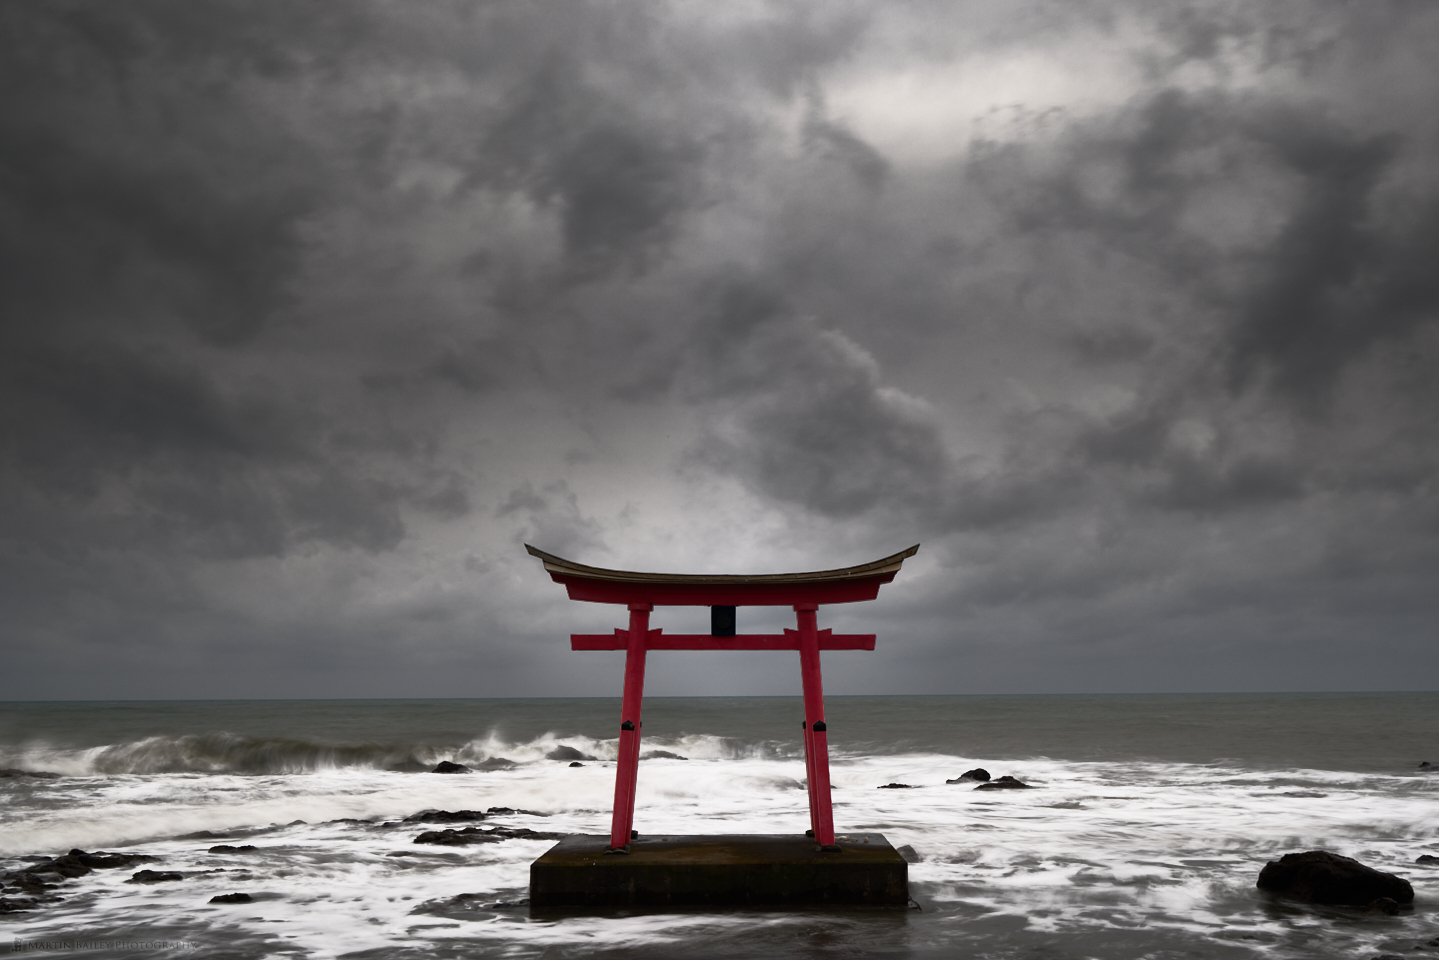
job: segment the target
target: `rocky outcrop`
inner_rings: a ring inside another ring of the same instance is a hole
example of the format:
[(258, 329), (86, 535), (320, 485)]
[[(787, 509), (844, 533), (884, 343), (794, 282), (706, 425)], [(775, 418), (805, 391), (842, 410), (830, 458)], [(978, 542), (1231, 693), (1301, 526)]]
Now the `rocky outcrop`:
[(946, 784), (954, 784), (968, 782), (984, 782), (989, 781), (991, 777), (988, 771), (982, 768), (975, 768), (962, 773), (959, 777), (947, 780)]
[(438, 823), (442, 824), (463, 823), (471, 823), (484, 820), (494, 816), (523, 815), (544, 817), (549, 815), (543, 813), (506, 807), (491, 807), (483, 812), (472, 810), (449, 811), (445, 810), (426, 810), (406, 817), (399, 823)]
[(402, 822), (407, 823), (453, 823), (472, 822), (484, 820), (489, 814), (483, 812), (472, 810), (449, 811), (445, 810), (427, 810), (404, 818)]
[(877, 789), (913, 789), (915, 785), (905, 784), (906, 783), (891, 782), (891, 783), (880, 785)]
[(550, 751), (546, 755), (546, 759), (558, 761), (596, 761), (596, 757), (584, 753), (572, 747), (561, 745)]
[(260, 849), (253, 845), (245, 845), (237, 846), (221, 844), (208, 848), (208, 852), (214, 854), (229, 854), (254, 852)]
[(640, 754), (639, 760), (661, 759), (688, 760), (689, 758), (669, 751), (661, 750), (652, 750)]
[(185, 879), (181, 873), (172, 871), (156, 871), (147, 869), (136, 872), (132, 877), (123, 882), (137, 884), (147, 884), (177, 881)]
[(247, 893), (238, 892), (212, 897), (208, 902), (212, 904), (247, 904), (253, 902), (253, 898)]
[(1005, 775), (993, 780), (979, 784), (975, 789), (980, 790), (1019, 789), (1031, 789), (1033, 785), (1025, 783), (1009, 775)]
[(498, 827), (486, 830), (476, 827), (469, 827), (458, 830), (452, 829), (424, 832), (414, 839), (413, 843), (449, 846), (456, 846), (496, 842), (509, 839), (539, 839), (556, 840), (564, 838), (564, 834), (534, 831), (524, 828), (514, 828)]
[(1386, 897), (1398, 904), (1411, 903), (1415, 896), (1410, 882), (1393, 874), (1381, 872), (1350, 858), (1324, 851), (1309, 851), (1285, 855), (1278, 860), (1267, 863), (1261, 872), (1256, 884), (1258, 888), (1279, 896), (1320, 904), (1366, 906)]
[(467, 766), (449, 761), (442, 761), (431, 770), (432, 773), (447, 774), (470, 773), (471, 769)]
[(137, 863), (157, 861), (157, 857), (142, 854), (92, 853), (73, 848), (68, 854), (54, 858), (45, 857), (27, 858), (34, 861), (32, 865), (21, 870), (5, 872), (0, 881), (0, 913), (13, 912), (33, 909), (42, 904), (60, 899), (50, 891), (65, 881), (85, 876), (94, 870), (121, 868)]

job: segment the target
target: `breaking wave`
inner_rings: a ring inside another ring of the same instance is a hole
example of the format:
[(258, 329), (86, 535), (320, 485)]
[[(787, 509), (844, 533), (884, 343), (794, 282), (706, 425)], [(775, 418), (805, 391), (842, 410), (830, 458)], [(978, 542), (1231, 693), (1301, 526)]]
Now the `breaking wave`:
[[(176, 736), (159, 736), (89, 748), (61, 748), (39, 743), (0, 751), (0, 769), (71, 776), (98, 776), (166, 774), (218, 774), (269, 775), (298, 774), (356, 768), (401, 772), (427, 772), (442, 760), (467, 765), (478, 772), (547, 761), (614, 761), (618, 740), (548, 734), (523, 742), (508, 742), (493, 736), (453, 744), (356, 742), (338, 743), (296, 738), (257, 737), (217, 732)], [(800, 756), (800, 744), (775, 741), (748, 742), (732, 738), (691, 734), (673, 738), (645, 738), (642, 759), (784, 759)]]

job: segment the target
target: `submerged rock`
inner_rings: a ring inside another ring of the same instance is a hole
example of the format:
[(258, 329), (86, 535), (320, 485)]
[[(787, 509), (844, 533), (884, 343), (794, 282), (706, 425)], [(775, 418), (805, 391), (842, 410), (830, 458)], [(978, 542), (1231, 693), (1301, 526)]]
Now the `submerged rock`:
[(1400, 905), (1394, 900), (1388, 897), (1380, 897), (1370, 903), (1365, 907), (1368, 912), (1392, 916), (1400, 914)]
[(564, 838), (564, 834), (533, 831), (525, 828), (514, 828), (498, 827), (485, 830), (475, 827), (470, 827), (459, 830), (449, 829), (438, 831), (427, 831), (417, 836), (413, 842), (419, 844), (454, 846), (496, 842), (509, 839), (543, 839), (556, 840)]
[(156, 871), (146, 869), (137, 872), (124, 883), (146, 884), (184, 880), (182, 873), (170, 871)]
[(427, 810), (404, 818), (402, 822), (409, 823), (449, 823), (472, 822), (487, 819), (488, 813), (471, 810), (450, 811), (444, 810)]
[(491, 757), (475, 765), (474, 770), (482, 772), (488, 772), (498, 770), (505, 770), (512, 769), (520, 765), (516, 762), (502, 757)]
[(981, 783), (974, 788), (978, 790), (1013, 789), (1029, 789), (1034, 787), (1006, 774), (992, 781)]
[(1417, 864), (1434, 865), (1439, 865), (1439, 857), (1425, 854), (1417, 857), (1415, 861)]
[(561, 745), (550, 751), (545, 755), (545, 759), (557, 761), (595, 761), (599, 758), (584, 753), (572, 747)]
[(571, 768), (583, 767), (586, 765), (578, 761), (573, 761), (567, 765)]
[(431, 770), (432, 773), (447, 774), (470, 773), (471, 769), (469, 767), (449, 761), (442, 761)]
[(19, 777), (42, 779), (56, 779), (60, 777), (60, 774), (49, 772), (35, 771), (31, 771), (13, 768), (0, 769), (0, 778)]
[(548, 814), (539, 812), (513, 808), (496, 806), (487, 809), (486, 814), (490, 816), (505, 815), (524, 815), (544, 817), (550, 816)]
[(1393, 874), (1381, 872), (1350, 858), (1324, 851), (1310, 851), (1285, 855), (1278, 860), (1267, 863), (1260, 873), (1256, 887), (1277, 895), (1318, 904), (1366, 906), (1386, 897), (1398, 904), (1412, 903), (1414, 896), (1412, 885), (1406, 880)]
[(212, 897), (208, 902), (214, 904), (244, 904), (253, 902), (253, 898), (247, 893), (238, 892)]
[(913, 789), (914, 785), (895, 782), (890, 783), (881, 785), (876, 789)]
[(975, 768), (962, 773), (958, 778), (946, 780), (946, 784), (952, 784), (961, 783), (969, 781), (978, 782), (985, 782), (991, 779), (989, 772), (983, 768)]
[(652, 759), (663, 759), (688, 760), (689, 758), (664, 750), (652, 750), (641, 754), (639, 759), (643, 760)]
[(207, 852), (212, 853), (243, 853), (256, 851), (260, 849), (253, 845), (244, 845), (240, 846), (226, 845), (223, 844), (210, 847)]

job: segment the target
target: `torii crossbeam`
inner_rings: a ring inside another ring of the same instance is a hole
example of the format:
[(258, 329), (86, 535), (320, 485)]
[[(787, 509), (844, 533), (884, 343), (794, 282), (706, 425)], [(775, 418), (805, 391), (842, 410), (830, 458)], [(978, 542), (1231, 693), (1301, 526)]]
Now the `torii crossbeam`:
[[(629, 630), (616, 628), (612, 634), (573, 634), (571, 640), (573, 650), (623, 650), (627, 651), (610, 851), (627, 851), (631, 840), (641, 731), (641, 715), (646, 654), (649, 650), (788, 650), (799, 651), (804, 699), (804, 738), (811, 830), (820, 847), (835, 850), (828, 757), (819, 650), (874, 650), (876, 635), (839, 635), (816, 628), (819, 605), (876, 599), (880, 585), (893, 581), (903, 562), (919, 550), (918, 544), (886, 558), (858, 566), (816, 572), (756, 575), (696, 575), (639, 573), (584, 566), (526, 545), (527, 552), (541, 560), (554, 581), (567, 587), (569, 599), (626, 605), (630, 613)], [(797, 629), (778, 634), (735, 635), (736, 606), (791, 606), (797, 615)], [(711, 634), (665, 634), (659, 629), (649, 630), (649, 614), (658, 605), (711, 607)]]

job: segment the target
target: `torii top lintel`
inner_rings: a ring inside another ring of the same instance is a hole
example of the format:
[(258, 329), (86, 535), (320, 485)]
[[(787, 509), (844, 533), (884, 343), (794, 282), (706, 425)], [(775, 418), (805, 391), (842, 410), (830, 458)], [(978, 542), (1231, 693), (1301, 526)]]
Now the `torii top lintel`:
[(796, 604), (832, 604), (876, 599), (880, 586), (893, 580), (905, 560), (918, 552), (919, 544), (890, 556), (857, 566), (814, 572), (747, 575), (698, 575), (631, 572), (592, 567), (558, 557), (526, 544), (527, 553), (541, 560), (552, 580), (567, 587), (569, 599), (603, 603), (684, 606), (788, 606)]

